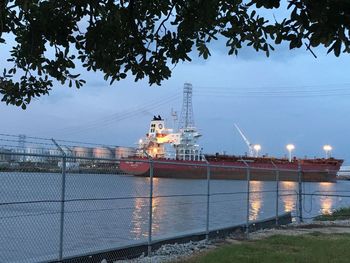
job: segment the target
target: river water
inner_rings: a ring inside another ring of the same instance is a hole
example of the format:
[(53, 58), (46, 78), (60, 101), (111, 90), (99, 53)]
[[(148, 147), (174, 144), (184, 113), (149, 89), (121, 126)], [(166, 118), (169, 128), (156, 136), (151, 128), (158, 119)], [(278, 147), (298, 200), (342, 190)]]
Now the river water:
[[(118, 175), (68, 174), (66, 180), (66, 195), (63, 240), (63, 253), (65, 257), (124, 246), (146, 241), (148, 236), (149, 190), (149, 178)], [(58, 259), (61, 210), (61, 174), (27, 173), (0, 173), (0, 262), (32, 262)], [(207, 205), (206, 200), (207, 182), (203, 180), (175, 179), (163, 179), (154, 178), (154, 196), (152, 206), (153, 219), (152, 230), (154, 239), (205, 230)], [(210, 229), (245, 223), (247, 207), (246, 181), (212, 180), (210, 184)], [(336, 183), (303, 183), (303, 192), (309, 194), (319, 194), (317, 193), (344, 195), (335, 197), (311, 195), (305, 196), (302, 203), (304, 216), (307, 221), (321, 213), (328, 213), (336, 208), (350, 205), (350, 187), (350, 181), (340, 181)], [(250, 221), (258, 220), (275, 216), (276, 206), (276, 182), (251, 181), (250, 186)], [(298, 184), (293, 182), (279, 182), (280, 195), (278, 199), (279, 213), (291, 211), (294, 216), (297, 209), (297, 195)]]

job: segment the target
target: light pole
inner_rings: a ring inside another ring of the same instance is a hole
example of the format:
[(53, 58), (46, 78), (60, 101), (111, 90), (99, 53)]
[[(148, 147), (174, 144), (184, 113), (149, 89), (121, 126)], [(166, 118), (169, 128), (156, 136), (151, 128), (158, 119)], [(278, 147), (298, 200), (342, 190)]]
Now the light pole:
[(296, 147), (292, 144), (288, 144), (287, 146), (286, 144), (286, 149), (288, 150), (289, 154), (289, 162), (293, 161), (292, 160), (292, 152), (295, 148)]
[(259, 156), (259, 152), (261, 149), (261, 145), (257, 144), (256, 143), (253, 147), (255, 151), (255, 157), (258, 157)]
[(332, 146), (327, 144), (328, 145), (324, 145), (323, 148), (324, 152), (325, 150), (326, 155), (326, 159), (330, 158), (332, 149)]

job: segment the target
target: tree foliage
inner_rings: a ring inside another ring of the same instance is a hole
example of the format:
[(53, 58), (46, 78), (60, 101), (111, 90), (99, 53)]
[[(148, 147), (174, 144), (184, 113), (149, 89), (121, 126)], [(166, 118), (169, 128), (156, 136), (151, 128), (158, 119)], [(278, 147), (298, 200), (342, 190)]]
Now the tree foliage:
[(281, 0), (148, 0), (45, 0), (1, 0), (0, 5), (0, 45), (7, 45), (5, 39), (15, 37), (15, 43), (8, 59), (10, 66), (4, 69), (0, 79), (0, 91), (3, 96), (2, 101), (25, 108), (32, 98), (49, 93), (55, 81), (80, 88), (85, 82), (75, 68), (79, 64), (89, 71), (102, 71), (105, 79), (111, 83), (125, 78), (129, 75), (134, 75), (135, 81), (148, 77), (150, 84), (160, 84), (162, 80), (167, 79), (171, 76), (171, 67), (182, 61), (191, 61), (190, 56), (195, 49), (199, 56), (205, 59), (210, 56), (209, 43), (220, 38), (225, 39), (229, 55), (236, 55), (242, 46), (250, 46), (257, 51), (263, 51), (268, 56), (274, 45), (284, 42), (289, 43), (290, 49), (306, 46), (309, 50), (320, 45), (337, 56), (342, 52), (350, 53), (350, 4), (348, 0), (289, 0), (287, 16), (282, 20), (269, 21), (266, 17), (259, 15), (259, 10), (267, 9), (263, 12), (280, 12)]

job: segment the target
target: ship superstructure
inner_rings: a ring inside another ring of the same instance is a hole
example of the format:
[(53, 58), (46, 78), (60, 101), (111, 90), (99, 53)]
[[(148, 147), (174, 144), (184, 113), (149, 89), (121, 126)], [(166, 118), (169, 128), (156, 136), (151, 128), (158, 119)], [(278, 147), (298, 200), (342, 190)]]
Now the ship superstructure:
[[(146, 156), (154, 158), (163, 158), (181, 160), (185, 160), (198, 161), (202, 160), (202, 152), (198, 142), (198, 140), (201, 135), (197, 130), (194, 124), (193, 110), (192, 105), (192, 85), (186, 82), (184, 86), (183, 104), (178, 131), (166, 127), (165, 121), (160, 115), (154, 116), (150, 124), (149, 130), (145, 138), (140, 139), (137, 152), (138, 156), (142, 157)], [(169, 143), (173, 149), (169, 151), (166, 150)]]
[[(177, 132), (173, 132), (173, 129), (165, 127), (165, 120), (158, 116), (153, 116), (155, 117), (151, 120), (149, 130), (145, 137), (139, 140), (138, 145), (137, 152), (137, 156), (141, 157), (164, 158), (168, 159), (185, 160), (202, 160), (202, 152), (198, 143), (198, 139), (201, 135), (199, 133), (194, 127), (190, 127), (181, 129)], [(167, 149), (168, 145), (172, 146), (172, 149)]]
[(198, 138), (201, 136), (199, 132), (194, 128), (188, 128), (180, 130), (179, 137), (179, 143), (174, 145), (176, 153), (176, 159), (178, 160), (182, 160), (201, 161), (203, 158), (202, 154), (202, 150), (197, 142), (198, 142)]
[(165, 120), (158, 115), (153, 117), (152, 121), (150, 123), (149, 130), (145, 137), (139, 140), (137, 151), (137, 156), (141, 157), (164, 158), (170, 158), (169, 154), (166, 150), (166, 144), (176, 145), (180, 145), (180, 133), (174, 133), (172, 129), (165, 127)]

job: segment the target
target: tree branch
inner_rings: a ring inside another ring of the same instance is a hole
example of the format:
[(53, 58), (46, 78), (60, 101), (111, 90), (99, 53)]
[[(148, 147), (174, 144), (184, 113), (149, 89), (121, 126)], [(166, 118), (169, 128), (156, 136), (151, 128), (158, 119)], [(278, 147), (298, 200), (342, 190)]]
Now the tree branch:
[(164, 25), (165, 22), (168, 21), (168, 20), (170, 17), (175, 6), (175, 4), (173, 4), (167, 16), (161, 23), (157, 29), (155, 33), (155, 35), (159, 36), (158, 35), (161, 27), (164, 26), (165, 29), (166, 27)]
[(310, 53), (315, 57), (313, 58), (317, 58), (316, 54), (315, 54), (311, 48), (311, 47), (310, 43), (308, 46), (306, 43), (304, 43), (308, 51), (310, 51)]

